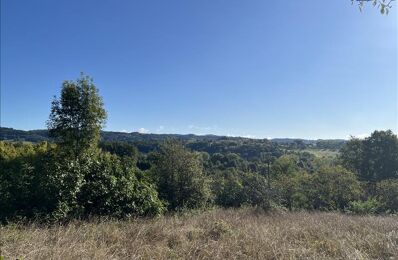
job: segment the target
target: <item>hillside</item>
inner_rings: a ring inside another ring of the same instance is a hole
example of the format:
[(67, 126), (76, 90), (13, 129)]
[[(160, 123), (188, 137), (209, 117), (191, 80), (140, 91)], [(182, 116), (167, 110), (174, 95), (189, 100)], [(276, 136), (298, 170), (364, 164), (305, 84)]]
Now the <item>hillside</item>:
[[(321, 139), (315, 140), (304, 139), (284, 138), (262, 139), (256, 139), (241, 137), (221, 136), (215, 135), (175, 134), (151, 134), (153, 133), (144, 134), (136, 132), (126, 133), (125, 132), (101, 131), (101, 140), (108, 142), (127, 142), (131, 143), (144, 142), (156, 142), (163, 141), (167, 139), (177, 139), (184, 142), (201, 142), (224, 141), (248, 141), (258, 143), (270, 142), (283, 145), (293, 145), (297, 144), (320, 149), (327, 149), (338, 150), (347, 141), (340, 139), (329, 139), (325, 140)], [(31, 130), (27, 131), (4, 127), (0, 127), (0, 140), (21, 141), (36, 142), (47, 141), (51, 140), (47, 130)]]

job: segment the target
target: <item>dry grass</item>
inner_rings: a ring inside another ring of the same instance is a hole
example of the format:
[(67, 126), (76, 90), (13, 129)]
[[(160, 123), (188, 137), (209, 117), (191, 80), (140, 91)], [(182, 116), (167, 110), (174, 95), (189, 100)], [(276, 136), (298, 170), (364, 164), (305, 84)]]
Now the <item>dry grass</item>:
[(189, 259), (356, 259), (398, 259), (398, 217), (351, 216), (334, 213), (317, 213), (297, 212), (264, 214), (252, 209), (241, 209), (239, 210), (216, 210), (189, 216), (171, 216), (148, 220), (143, 220), (86, 222), (78, 221), (62, 226), (40, 227), (36, 225), (10, 225), (0, 227), (0, 242), (1, 254), (7, 259), (14, 259), (18, 257), (25, 259)]

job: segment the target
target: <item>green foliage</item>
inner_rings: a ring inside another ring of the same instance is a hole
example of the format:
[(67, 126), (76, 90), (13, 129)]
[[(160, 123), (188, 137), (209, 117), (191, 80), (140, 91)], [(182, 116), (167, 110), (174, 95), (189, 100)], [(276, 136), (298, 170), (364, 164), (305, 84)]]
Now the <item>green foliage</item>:
[(373, 214), (377, 213), (380, 207), (380, 203), (377, 199), (373, 197), (369, 197), (368, 199), (363, 201), (361, 200), (355, 201), (351, 201), (347, 210), (349, 212), (357, 214)]
[(316, 148), (320, 149), (324, 149), (328, 150), (337, 151), (341, 149), (345, 143), (345, 140), (336, 140), (330, 139), (332, 140), (317, 140), (316, 143)]
[(210, 168), (222, 170), (231, 169), (236, 169), (245, 171), (248, 168), (247, 161), (243, 160), (238, 154), (228, 152), (224, 154), (220, 153), (218, 153), (212, 154), (209, 158), (209, 162), (208, 167)]
[(152, 184), (142, 177), (141, 178), (137, 168), (127, 159), (121, 159), (114, 155), (103, 153), (93, 162), (88, 172), (84, 178), (84, 182), (77, 197), (78, 204), (81, 208), (83, 215), (107, 215), (120, 217), (134, 215), (157, 215), (162, 213), (164, 209), (163, 205), (158, 198), (157, 193)]
[[(228, 153), (235, 154), (245, 161), (253, 161), (260, 160), (263, 154), (267, 154), (274, 158), (278, 157), (282, 155), (281, 144), (276, 142), (264, 139), (252, 139), (237, 137), (230, 137), (210, 135), (201, 136), (189, 135), (165, 134), (141, 134), (136, 132), (130, 133), (101, 131), (101, 141), (105, 143), (131, 144), (137, 147), (140, 153), (149, 153), (158, 149), (161, 143), (169, 139), (175, 139), (179, 141), (188, 148), (198, 152), (205, 152), (211, 155), (218, 153), (225, 155)], [(0, 140), (17, 141), (21, 140), (35, 142), (45, 140), (50, 142), (57, 140), (53, 138), (49, 137), (49, 131), (45, 130), (39, 130), (25, 131), (8, 128), (0, 127)], [(107, 148), (114, 149), (104, 144), (105, 151)], [(59, 137), (57, 141), (61, 141)]]
[(376, 191), (376, 195), (381, 204), (381, 208), (383, 211), (390, 212), (398, 212), (398, 179), (392, 179), (388, 180), (384, 180), (378, 183), (377, 182)]
[(43, 180), (45, 166), (47, 163), (47, 152), (51, 146), (45, 143), (35, 145), (18, 143), (14, 145), (6, 142), (0, 142), (0, 216), (0, 220), (12, 216), (27, 216), (32, 217), (39, 212), (45, 211), (48, 206), (49, 197), (44, 196), (42, 179)]
[(352, 3), (357, 2), (358, 6), (361, 12), (364, 8), (366, 3), (370, 2), (375, 7), (377, 7), (382, 15), (388, 15), (390, 10), (392, 7), (392, 2), (396, 1), (394, 0), (351, 0)]
[(48, 131), (46, 130), (29, 130), (31, 131), (18, 130), (11, 128), (4, 127), (0, 127), (0, 140), (14, 141), (19, 142), (25, 141), (30, 142), (36, 142), (36, 143), (44, 141), (51, 141), (49, 140)]
[(221, 154), (225, 154), (229, 153), (238, 155), (245, 160), (249, 161), (260, 160), (263, 154), (268, 154), (273, 157), (278, 157), (282, 155), (282, 152), (279, 145), (266, 139), (252, 139), (233, 137), (218, 137), (214, 140), (188, 140), (186, 146), (192, 150), (202, 152), (206, 152), (212, 155), (217, 153)]
[(262, 176), (256, 173), (252, 173), (248, 172), (243, 174), (242, 179), (243, 192), (242, 195), (245, 204), (255, 206), (259, 206), (264, 209), (269, 209), (271, 206), (271, 199), (272, 191), (268, 187), (266, 179)]
[(266, 209), (270, 208), (271, 202), (271, 192), (268, 188), (266, 179), (262, 176), (256, 173), (246, 172), (242, 172), (234, 170), (228, 171), (221, 171), (214, 175), (213, 189), (215, 194), (215, 204), (225, 207), (239, 207), (246, 205), (259, 206)]
[(156, 163), (152, 171), (153, 176), (157, 184), (160, 198), (167, 201), (169, 210), (176, 210), (185, 208), (190, 209), (205, 207), (204, 206), (208, 203), (211, 196), (209, 188), (209, 182), (204, 173), (199, 154), (188, 151), (177, 141), (170, 140), (165, 142), (160, 148), (158, 153), (156, 155)]
[(123, 161), (116, 156), (102, 153), (97, 149), (101, 130), (106, 118), (106, 113), (103, 107), (102, 98), (98, 95), (98, 91), (89, 77), (83, 75), (75, 81), (64, 81), (60, 99), (54, 99), (48, 124), (50, 134), (56, 138), (59, 145), (50, 149), (48, 145), (15, 145), (2, 142), (0, 146), (1, 169), (0, 182), (1, 199), (0, 205), (2, 209), (0, 215), (1, 219), (20, 217), (43, 217), (57, 220), (92, 215), (108, 215), (120, 217), (132, 215), (154, 215), (162, 213), (164, 209), (153, 186), (142, 177), (138, 178), (138, 170), (135, 165), (137, 160), (131, 156), (136, 154), (136, 149), (123, 145), (111, 145), (105, 144), (104, 148), (126, 157)]
[[(105, 134), (105, 141), (99, 144), (100, 132), (106, 118), (102, 100), (90, 78), (82, 75), (78, 80), (64, 82), (59, 100), (54, 99), (48, 124), (50, 134), (55, 137), (56, 144), (46, 143), (15, 143), (0, 141), (0, 220), (32, 218), (59, 220), (95, 216), (127, 217), (132, 216), (152, 216), (162, 214), (166, 209), (176, 211), (201, 209), (214, 202), (217, 206), (228, 207), (255, 206), (267, 209), (276, 204), (291, 209), (342, 210), (360, 214), (386, 212), (398, 212), (398, 138), (390, 131), (375, 131), (370, 137), (363, 140), (353, 139), (345, 144), (338, 161), (307, 152), (315, 143), (288, 139), (275, 142), (242, 138), (179, 136), (181, 141), (169, 140), (161, 143), (167, 136), (149, 136), (137, 134), (141, 140), (133, 144), (125, 142), (109, 142)], [(337, 148), (343, 142), (334, 140), (333, 142), (319, 141), (316, 146)], [(126, 142), (133, 135), (119, 132), (116, 136)], [(35, 131), (33, 140), (46, 135), (41, 131)], [(0, 128), (9, 136), (15, 137), (10, 129)], [(191, 153), (186, 147), (196, 150)]]
[(239, 172), (235, 170), (229, 171), (220, 171), (214, 175), (214, 180), (212, 188), (215, 194), (215, 204), (225, 207), (238, 207), (244, 204), (244, 200), (242, 196), (243, 190), (243, 186)]
[(128, 143), (118, 142), (101, 142), (99, 146), (102, 150), (118, 156), (122, 157), (126, 156), (131, 158), (137, 160), (139, 155), (139, 152), (136, 146), (133, 145)]
[(311, 194), (313, 202), (313, 206), (315, 209), (328, 210), (341, 210), (347, 207), (350, 201), (354, 201), (359, 199), (363, 192), (361, 188), (360, 183), (356, 178), (355, 174), (341, 167), (325, 167), (312, 176), (312, 180), (311, 183), (313, 188)]
[(164, 210), (164, 206), (159, 199), (155, 188), (137, 168), (134, 161), (127, 157), (123, 159), (105, 152), (95, 156), (80, 156), (76, 159), (58, 155), (58, 150), (45, 143), (36, 145), (26, 144), (15, 144), (0, 142), (0, 166), (2, 170), (0, 174), (0, 220), (19, 218), (39, 218), (58, 220), (74, 217), (82, 217), (92, 215), (105, 215), (119, 217), (135, 215), (144, 216), (161, 214)]
[(50, 116), (47, 125), (51, 136), (55, 137), (64, 153), (71, 154), (77, 156), (82, 153), (97, 147), (100, 136), (101, 129), (105, 122), (107, 116), (103, 106), (102, 98), (98, 95), (98, 90), (93, 83), (92, 79), (83, 74), (75, 81), (65, 81), (62, 86), (60, 99), (53, 99)]
[(272, 166), (272, 171), (271, 171), (274, 176), (283, 175), (291, 175), (298, 171), (299, 170), (299, 166), (297, 164), (298, 160), (298, 156), (294, 155), (284, 155), (275, 160), (275, 161)]
[[(78, 157), (74, 158), (66, 157), (61, 154), (55, 154), (50, 165), (46, 167), (50, 169), (49, 174), (46, 179), (48, 180), (50, 190), (55, 190), (58, 192), (54, 196), (57, 200), (56, 210), (53, 212), (54, 218), (65, 218), (77, 216), (80, 216), (80, 209), (81, 205), (79, 203), (78, 198), (85, 183), (86, 176), (95, 171), (95, 163), (97, 159), (97, 155), (82, 154)], [(100, 171), (95, 173), (100, 174)]]
[(324, 167), (309, 175), (306, 171), (300, 170), (288, 175), (279, 175), (274, 183), (275, 188), (277, 191), (281, 204), (290, 209), (300, 209), (298, 208), (325, 210), (342, 210), (346, 208), (351, 201), (358, 200), (362, 194), (362, 189), (359, 182), (353, 173), (341, 167)]
[(272, 165), (271, 174), (276, 177), (283, 175), (292, 175), (300, 171), (305, 171), (311, 173), (328, 164), (329, 160), (323, 158), (320, 160), (314, 155), (310, 153), (306, 152), (291, 152), (280, 157), (276, 159)]
[(398, 178), (398, 137), (390, 130), (386, 131), (374, 131), (371, 136), (363, 140), (352, 138), (342, 149), (340, 159), (343, 165), (349, 169), (356, 172), (361, 180), (373, 182), (394, 178)]
[(289, 209), (297, 209), (301, 208), (308, 209), (313, 209), (312, 193), (313, 194), (312, 178), (313, 176), (304, 171), (298, 171), (289, 175), (281, 175), (277, 177), (273, 184), (277, 192), (279, 203), (285, 207)]

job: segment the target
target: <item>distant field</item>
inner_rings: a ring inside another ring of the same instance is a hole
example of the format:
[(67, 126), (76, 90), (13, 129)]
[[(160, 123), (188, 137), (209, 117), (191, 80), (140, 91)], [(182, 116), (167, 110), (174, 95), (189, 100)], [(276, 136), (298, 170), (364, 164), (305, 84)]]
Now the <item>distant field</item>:
[(398, 217), (362, 216), (352, 216), (335, 213), (309, 213), (305, 212), (271, 213), (267, 214), (251, 209), (241, 209), (237, 210), (216, 210), (193, 215), (163, 217), (158, 219), (144, 220), (87, 222), (77, 221), (64, 226), (41, 227), (33, 224), (28, 226), (16, 225), (0, 226), (0, 253), (7, 259), (14, 259), (18, 257), (25, 259), (182, 259), (329, 259), (397, 259), (398, 253)]
[(335, 157), (340, 153), (337, 151), (325, 149), (305, 149), (303, 150), (299, 150), (302, 152), (307, 152), (313, 154), (318, 157), (323, 158), (333, 158)]

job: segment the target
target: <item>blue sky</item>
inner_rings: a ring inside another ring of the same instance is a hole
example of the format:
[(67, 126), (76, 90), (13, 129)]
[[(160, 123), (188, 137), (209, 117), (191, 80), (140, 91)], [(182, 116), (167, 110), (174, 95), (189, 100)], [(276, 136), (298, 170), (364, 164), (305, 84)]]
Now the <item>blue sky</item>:
[(397, 132), (397, 8), (395, 4), (388, 16), (382, 16), (375, 8), (368, 6), (362, 13), (348, 0), (313, 1), (217, 0), (151, 0), (145, 1), (123, 0), (56, 0), (3, 0), (1, 4), (1, 126), (23, 129), (45, 128), (52, 97), (58, 94), (63, 80), (77, 78), (82, 71), (92, 76), (103, 97), (108, 114), (106, 130), (163, 133), (184, 133), (233, 135), (257, 137), (345, 138), (349, 135), (364, 135), (376, 129), (390, 129)]

